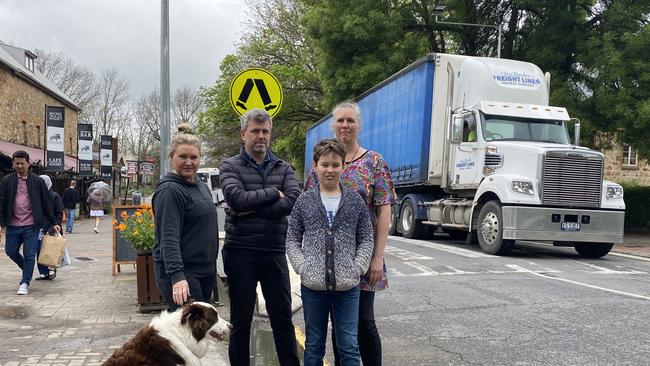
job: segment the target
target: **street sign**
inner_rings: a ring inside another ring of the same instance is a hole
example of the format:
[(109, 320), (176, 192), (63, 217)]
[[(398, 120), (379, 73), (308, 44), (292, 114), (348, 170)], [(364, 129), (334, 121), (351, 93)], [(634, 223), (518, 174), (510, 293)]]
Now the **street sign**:
[(127, 174), (132, 175), (136, 174), (137, 172), (137, 162), (135, 161), (128, 161), (126, 162), (127, 168)]
[(230, 99), (231, 105), (236, 112), (241, 116), (248, 111), (255, 108), (265, 109), (272, 117), (278, 113), (282, 105), (283, 96), (281, 86), (278, 80), (269, 71), (259, 68), (251, 68), (243, 71), (234, 78), (230, 86)]
[(154, 173), (154, 165), (153, 163), (145, 162), (141, 162), (140, 165), (140, 173), (144, 175), (153, 175)]

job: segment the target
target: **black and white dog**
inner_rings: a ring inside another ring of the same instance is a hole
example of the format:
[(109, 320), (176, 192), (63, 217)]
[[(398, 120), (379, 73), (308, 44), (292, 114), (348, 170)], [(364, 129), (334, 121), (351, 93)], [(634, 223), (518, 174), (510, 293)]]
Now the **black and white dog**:
[(113, 353), (102, 365), (107, 366), (135, 366), (142, 365), (175, 366), (180, 365), (201, 366), (201, 359), (207, 353), (210, 341), (223, 341), (225, 335), (229, 334), (231, 325), (219, 316), (215, 307), (207, 303), (201, 302), (193, 302), (173, 312), (163, 312), (142, 329), (131, 339)]

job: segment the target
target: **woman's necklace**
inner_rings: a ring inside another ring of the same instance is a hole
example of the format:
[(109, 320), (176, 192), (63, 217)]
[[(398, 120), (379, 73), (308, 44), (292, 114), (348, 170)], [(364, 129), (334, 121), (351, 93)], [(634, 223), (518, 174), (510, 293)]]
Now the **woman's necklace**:
[(351, 158), (350, 161), (347, 161), (346, 164), (348, 164), (354, 161), (354, 159), (359, 151), (360, 148), (360, 144), (358, 144), (358, 146), (355, 152)]

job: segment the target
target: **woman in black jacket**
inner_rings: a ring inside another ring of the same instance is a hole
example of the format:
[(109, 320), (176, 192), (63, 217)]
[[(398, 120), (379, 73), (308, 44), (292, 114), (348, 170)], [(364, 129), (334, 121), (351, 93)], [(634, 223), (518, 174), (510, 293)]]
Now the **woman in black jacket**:
[(170, 309), (174, 310), (187, 301), (190, 296), (197, 301), (208, 302), (215, 285), (215, 266), (218, 250), (217, 214), (210, 191), (206, 184), (202, 183), (196, 174), (201, 158), (201, 143), (197, 136), (193, 133), (189, 124), (180, 124), (178, 128), (178, 132), (172, 140), (169, 156), (173, 170), (161, 179), (152, 198), (155, 226), (155, 241), (153, 255), (158, 286)]

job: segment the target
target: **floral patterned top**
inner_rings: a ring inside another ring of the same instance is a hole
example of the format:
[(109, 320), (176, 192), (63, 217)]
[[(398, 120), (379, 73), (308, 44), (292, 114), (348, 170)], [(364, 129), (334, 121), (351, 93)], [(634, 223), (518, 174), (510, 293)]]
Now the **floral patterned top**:
[[(397, 199), (389, 168), (382, 156), (376, 152), (368, 150), (362, 156), (347, 164), (345, 169), (341, 176), (341, 181), (350, 189), (358, 192), (364, 200), (369, 211), (375, 235), (377, 231), (377, 206), (395, 204)], [(388, 287), (386, 268), (384, 263), (384, 279), (377, 282), (373, 289), (368, 282), (368, 278), (365, 274), (361, 276), (360, 289), (366, 291), (377, 291), (382, 290)], [(304, 191), (314, 189), (318, 184), (318, 179), (316, 173), (312, 170), (305, 182)]]

